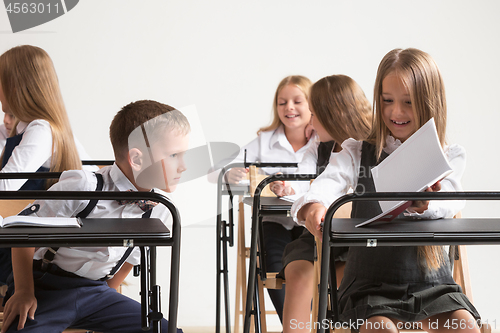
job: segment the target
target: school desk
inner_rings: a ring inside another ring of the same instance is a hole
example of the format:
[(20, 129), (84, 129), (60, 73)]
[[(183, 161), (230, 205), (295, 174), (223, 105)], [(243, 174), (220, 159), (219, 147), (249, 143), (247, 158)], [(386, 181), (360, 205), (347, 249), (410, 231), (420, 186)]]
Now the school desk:
[[(226, 333), (231, 333), (229, 293), (228, 270), (228, 247), (234, 246), (234, 222), (233, 201), (235, 195), (244, 196), (249, 194), (249, 186), (245, 185), (229, 185), (224, 176), (229, 169), (238, 167), (247, 168), (251, 165), (259, 167), (297, 167), (297, 163), (286, 163), (282, 162), (272, 163), (251, 163), (246, 161), (242, 163), (233, 163), (222, 168), (219, 174), (217, 186), (217, 214), (216, 221), (217, 251), (216, 268), (217, 272), (216, 287), (216, 333), (220, 333), (221, 317), (221, 293), (222, 283), (224, 283), (223, 295), (225, 308), (224, 309)], [(223, 197), (228, 195), (228, 208), (227, 212), (223, 211)], [(222, 219), (226, 213), (228, 221)]]
[(87, 247), (100, 246), (123, 246), (127, 247), (138, 246), (141, 251), (141, 303), (142, 307), (141, 316), (143, 329), (148, 329), (152, 326), (154, 332), (160, 332), (160, 320), (163, 316), (160, 307), (160, 288), (156, 282), (156, 246), (172, 246), (169, 309), (169, 332), (175, 332), (177, 321), (179, 278), (180, 241), (180, 218), (176, 207), (165, 197), (157, 193), (145, 192), (97, 192), (75, 191), (0, 191), (0, 200), (11, 199), (74, 200), (96, 199), (101, 200), (128, 200), (143, 199), (158, 202), (166, 206), (171, 212), (173, 221), (171, 232), (159, 219), (151, 218), (147, 219), (135, 218), (128, 219), (110, 218), (95, 219), (91, 218), (83, 219), (83, 226), (79, 228), (20, 227), (0, 228), (0, 242), (4, 247), (83, 246)]
[[(262, 256), (258, 254), (258, 248), (263, 249), (263, 244), (258, 242), (263, 239), (262, 232), (262, 220), (264, 216), (290, 216), (290, 210), (292, 203), (276, 197), (261, 197), (258, 193), (262, 193), (263, 188), (274, 181), (309, 181), (318, 175), (313, 174), (280, 174), (267, 177), (258, 184), (255, 192), (257, 193), (251, 198), (244, 198), (243, 202), (252, 207), (252, 222), (250, 246), (247, 294), (246, 299), (243, 333), (249, 333), (251, 316), (254, 315), (255, 332), (262, 333), (261, 322), (261, 314), (258, 289), (257, 288), (257, 272), (263, 282), (267, 279), (267, 274), (265, 261)], [(259, 268), (257, 271), (257, 260), (259, 260)]]
[[(356, 229), (355, 225), (367, 219), (331, 219), (336, 210), (344, 204), (351, 201), (365, 201), (369, 200), (388, 201), (433, 200), (500, 200), (500, 192), (433, 192), (411, 193), (403, 192), (381, 193), (349, 194), (344, 196), (335, 201), (328, 209), (324, 220), (333, 222), (324, 224), (322, 247), (321, 269), (318, 322), (322, 323), (327, 318), (328, 286), (328, 277), (332, 279), (331, 284), (336, 286), (335, 275), (335, 265), (330, 265), (330, 260), (332, 256), (332, 248), (338, 246), (364, 246), (368, 247), (385, 246), (452, 245), (500, 244), (500, 218), (464, 218), (452, 219), (418, 220), (397, 219), (390, 222), (376, 222)], [(339, 314), (336, 288), (331, 288), (332, 323), (338, 322)], [(325, 327), (321, 324), (317, 332), (324, 333)]]

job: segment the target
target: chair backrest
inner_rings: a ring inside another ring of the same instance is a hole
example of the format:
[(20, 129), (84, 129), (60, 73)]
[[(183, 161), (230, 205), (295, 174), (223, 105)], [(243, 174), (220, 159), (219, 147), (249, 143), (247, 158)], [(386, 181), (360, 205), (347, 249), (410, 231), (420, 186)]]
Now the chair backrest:
[(26, 207), (34, 201), (32, 200), (22, 200), (18, 199), (20, 200), (1, 200), (0, 203), (0, 214), (2, 217), (6, 217), (16, 215), (20, 212)]

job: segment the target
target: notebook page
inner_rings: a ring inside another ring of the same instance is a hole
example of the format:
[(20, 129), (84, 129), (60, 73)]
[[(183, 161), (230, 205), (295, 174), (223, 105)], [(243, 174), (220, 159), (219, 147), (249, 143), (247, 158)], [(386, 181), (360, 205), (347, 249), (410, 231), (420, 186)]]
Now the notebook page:
[[(371, 169), (373, 180), (377, 192), (417, 192), (422, 191), (436, 182), (450, 174), (452, 170), (445, 156), (440, 144), (433, 117), (409, 138), (398, 148), (382, 162), (377, 166)], [(389, 211), (395, 207), (402, 204), (402, 202), (390, 201), (380, 201), (380, 205), (383, 213)]]

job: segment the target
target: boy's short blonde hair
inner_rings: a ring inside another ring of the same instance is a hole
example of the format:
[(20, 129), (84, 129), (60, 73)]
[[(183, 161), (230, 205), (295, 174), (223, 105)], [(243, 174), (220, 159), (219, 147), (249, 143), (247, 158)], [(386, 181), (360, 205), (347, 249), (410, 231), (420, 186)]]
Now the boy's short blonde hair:
[(147, 131), (147, 135), (153, 143), (156, 135), (168, 131), (177, 131), (182, 134), (187, 134), (190, 130), (190, 126), (188, 120), (182, 113), (171, 106), (151, 100), (141, 100), (129, 104), (125, 106), (115, 115), (110, 126), (110, 138), (113, 148), (116, 161), (126, 161), (128, 158), (129, 144), (129, 137), (136, 129), (142, 126), (143, 130)]

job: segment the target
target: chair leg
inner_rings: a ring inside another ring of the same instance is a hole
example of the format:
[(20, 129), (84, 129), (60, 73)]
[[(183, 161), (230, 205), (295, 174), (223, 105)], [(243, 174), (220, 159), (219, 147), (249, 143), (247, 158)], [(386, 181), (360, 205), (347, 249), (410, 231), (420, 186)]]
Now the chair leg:
[(263, 283), (259, 276), (258, 278), (257, 276), (258, 281), (258, 285), (259, 301), (261, 314), (260, 318), (261, 324), (261, 329), (262, 333), (267, 333), (266, 307), (265, 306), (265, 296), (264, 292)]
[[(238, 223), (237, 264), (236, 287), (235, 310), (234, 332), (239, 333), (240, 329), (240, 316), (244, 316), (245, 310), (246, 284), (246, 263), (247, 253), (245, 242), (245, 230), (244, 209), (244, 205), (242, 201), (242, 197), (239, 197), (238, 214)], [(254, 332), (252, 328), (250, 332)]]

